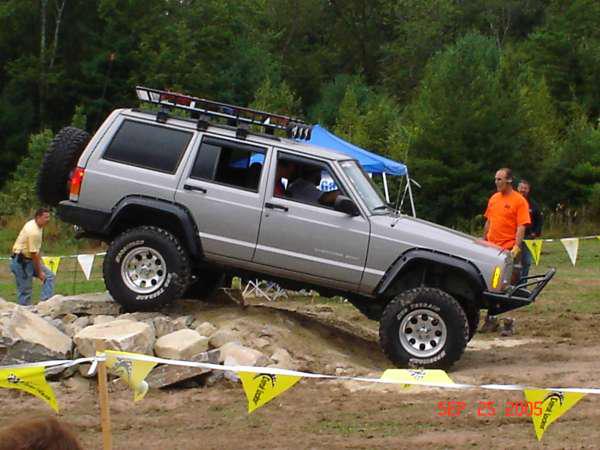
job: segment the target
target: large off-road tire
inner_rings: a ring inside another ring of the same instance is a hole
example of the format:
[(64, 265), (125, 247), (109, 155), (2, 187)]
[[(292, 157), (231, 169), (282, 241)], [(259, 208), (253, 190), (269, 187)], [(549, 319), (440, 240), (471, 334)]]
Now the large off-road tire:
[(231, 285), (231, 279), (227, 277), (225, 273), (218, 270), (204, 269), (197, 272), (193, 275), (189, 286), (183, 296), (183, 298), (196, 299), (207, 299), (213, 296), (216, 292), (218, 288), (225, 287), (226, 281), (228, 278)]
[(188, 286), (190, 278), (190, 264), (189, 257), (177, 238), (170, 233), (160, 228), (148, 226), (142, 226), (122, 233), (111, 242), (103, 263), (103, 273), (106, 286), (112, 297), (128, 311), (155, 310), (182, 296)]
[(73, 127), (65, 127), (58, 132), (49, 146), (43, 158), (37, 181), (37, 194), (42, 203), (51, 206), (56, 206), (59, 202), (68, 198), (69, 194), (69, 186), (70, 176), (79, 158), (90, 138), (88, 133), (80, 129)]
[(381, 318), (379, 332), (381, 348), (388, 358), (399, 367), (417, 367), (447, 369), (460, 358), (466, 346), (469, 335), (469, 327), (466, 315), (460, 304), (450, 295), (438, 289), (421, 287), (406, 291), (396, 296), (386, 307)]

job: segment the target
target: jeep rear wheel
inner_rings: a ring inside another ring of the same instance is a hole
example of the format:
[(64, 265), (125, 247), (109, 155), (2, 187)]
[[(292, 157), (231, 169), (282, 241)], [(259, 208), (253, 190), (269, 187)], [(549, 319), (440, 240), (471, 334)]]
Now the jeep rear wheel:
[(438, 289), (420, 287), (398, 294), (386, 307), (381, 318), (379, 331), (381, 348), (388, 358), (399, 367), (418, 367), (447, 369), (460, 358), (466, 346), (469, 335), (469, 327), (466, 315), (459, 303), (453, 297)]
[(165, 230), (155, 227), (144, 226), (130, 230), (120, 235), (111, 242), (103, 263), (103, 272), (106, 285), (112, 297), (128, 311), (150, 310), (159, 308), (172, 301), (181, 297), (188, 285), (190, 277), (190, 262), (188, 256), (175, 236)]
[(59, 202), (68, 198), (69, 194), (69, 188), (70, 176), (78, 160), (90, 138), (88, 133), (80, 129), (73, 127), (65, 127), (58, 132), (52, 141), (44, 156), (37, 180), (37, 194), (42, 203), (52, 206), (56, 206)]

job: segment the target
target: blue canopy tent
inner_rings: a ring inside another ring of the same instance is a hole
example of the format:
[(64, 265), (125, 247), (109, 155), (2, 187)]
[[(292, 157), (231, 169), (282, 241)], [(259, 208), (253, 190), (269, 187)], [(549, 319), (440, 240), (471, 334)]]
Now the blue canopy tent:
[(411, 184), (408, 172), (407, 166), (403, 164), (370, 152), (344, 140), (330, 132), (323, 127), (317, 124), (312, 127), (311, 136), (307, 143), (318, 146), (331, 149), (346, 154), (355, 159), (359, 162), (366, 172), (376, 174), (382, 174), (386, 199), (389, 203), (389, 195), (386, 174), (405, 176), (407, 177), (407, 190), (411, 205), (413, 216), (415, 215), (415, 210), (412, 195)]
[(347, 154), (351, 157), (359, 161), (359, 162), (366, 172), (381, 174), (385, 173), (393, 175), (403, 176), (407, 174), (407, 167), (403, 164), (370, 152), (344, 140), (317, 124), (312, 129), (311, 136), (307, 143), (318, 146), (335, 150)]

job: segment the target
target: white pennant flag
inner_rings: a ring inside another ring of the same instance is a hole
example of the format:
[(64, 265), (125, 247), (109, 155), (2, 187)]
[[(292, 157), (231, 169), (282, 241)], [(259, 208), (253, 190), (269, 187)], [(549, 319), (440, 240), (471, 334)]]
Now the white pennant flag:
[(81, 255), (77, 255), (77, 260), (87, 280), (91, 279), (90, 278), (94, 260), (95, 256), (94, 254), (83, 254)]
[(573, 265), (575, 266), (578, 252), (579, 240), (578, 238), (564, 238), (560, 240), (564, 247)]

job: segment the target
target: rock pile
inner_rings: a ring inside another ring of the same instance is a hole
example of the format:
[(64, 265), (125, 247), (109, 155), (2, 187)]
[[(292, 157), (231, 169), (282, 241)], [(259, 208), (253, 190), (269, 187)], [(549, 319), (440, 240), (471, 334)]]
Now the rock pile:
[[(292, 367), (293, 362), (288, 352), (281, 348), (270, 357), (258, 350), (244, 346), (239, 341), (238, 334), (226, 329), (220, 329), (213, 324), (190, 315), (175, 316), (158, 312), (123, 313), (119, 304), (114, 301), (108, 293), (86, 294), (68, 297), (57, 295), (37, 305), (24, 307), (0, 299), (0, 365), (94, 356), (98, 343), (103, 343), (106, 349), (153, 355), (163, 358), (231, 365)], [(163, 387), (175, 385), (185, 385), (211, 384), (223, 377), (223, 371), (218, 371), (170, 365), (158, 365), (147, 378), (150, 387)], [(78, 370), (64, 370), (60, 376), (69, 377), (77, 374)], [(79, 373), (86, 374), (86, 370), (79, 369)]]

